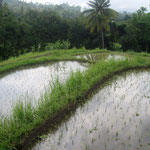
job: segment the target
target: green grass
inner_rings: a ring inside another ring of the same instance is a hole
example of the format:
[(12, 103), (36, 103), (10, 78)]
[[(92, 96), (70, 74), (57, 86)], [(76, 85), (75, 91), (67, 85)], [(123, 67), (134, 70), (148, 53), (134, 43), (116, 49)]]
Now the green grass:
[(74, 56), (78, 55), (81, 55), (95, 53), (110, 53), (124, 55), (132, 57), (137, 56), (141, 56), (150, 57), (150, 54), (146, 53), (140, 53), (130, 52), (130, 51), (125, 53), (123, 52), (110, 51), (106, 50), (96, 49), (92, 50), (80, 49), (74, 49), (76, 48), (69, 50), (54, 50), (42, 52), (38, 52), (25, 54), (18, 57), (14, 57), (4, 61), (0, 62), (0, 73), (8, 72), (8, 71), (20, 68), (21, 67), (29, 65), (40, 64), (47, 62), (58, 61), (72, 60), (85, 61), (85, 60), (81, 58), (79, 59)]
[[(98, 82), (102, 81), (105, 77), (110, 76), (119, 71), (130, 69), (138, 67), (150, 67), (150, 62), (147, 58), (137, 56), (136, 58), (117, 61), (113, 60), (113, 59), (109, 61), (102, 61), (98, 62), (95, 64), (91, 65), (87, 71), (82, 73), (79, 71), (75, 72), (77, 73), (72, 73), (70, 77), (65, 83), (60, 83), (57, 79), (56, 82), (52, 85), (52, 89), (51, 93), (46, 93), (43, 98), (39, 101), (38, 105), (36, 108), (32, 108), (32, 106), (31, 102), (27, 102), (24, 106), (22, 102), (18, 103), (14, 109), (12, 114), (9, 117), (5, 118), (1, 118), (0, 125), (0, 150), (4, 150), (6, 149), (8, 150), (16, 147), (16, 145), (22, 142), (24, 136), (28, 134), (31, 130), (40, 125), (44, 123), (48, 118), (52, 118), (58, 112), (70, 103), (78, 103), (79, 99), (81, 101), (85, 98), (85, 94), (88, 90), (93, 88)], [(71, 50), (71, 55), (77, 54), (76, 52), (72, 51)]]
[(96, 53), (111, 53), (107, 50), (103, 50), (97, 49), (91, 50), (79, 49), (73, 49), (69, 50), (58, 50), (48, 51), (42, 52), (30, 53), (23, 55), (20, 56), (15, 58), (11, 58), (8, 60), (0, 62), (0, 73), (6, 72), (15, 69), (17, 69), (22, 66), (32, 65), (37, 64), (41, 64), (47, 62), (57, 61), (72, 60), (78, 60), (82, 61), (82, 60), (86, 61), (83, 59), (79, 59), (74, 56), (77, 55), (83, 54)]

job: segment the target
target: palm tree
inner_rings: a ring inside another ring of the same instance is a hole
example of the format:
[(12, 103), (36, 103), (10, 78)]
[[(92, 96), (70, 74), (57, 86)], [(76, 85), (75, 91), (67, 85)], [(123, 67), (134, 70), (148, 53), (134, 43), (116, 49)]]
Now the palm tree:
[(96, 30), (97, 32), (101, 32), (101, 37), (103, 50), (105, 48), (104, 35), (104, 30), (107, 31), (109, 31), (110, 27), (109, 28), (109, 23), (111, 19), (117, 16), (117, 12), (112, 9), (108, 8), (110, 5), (110, 0), (92, 0), (94, 1), (89, 1), (88, 5), (92, 8), (89, 9), (84, 11), (83, 14), (86, 14), (87, 22), (87, 28), (90, 28), (90, 31), (93, 32)]

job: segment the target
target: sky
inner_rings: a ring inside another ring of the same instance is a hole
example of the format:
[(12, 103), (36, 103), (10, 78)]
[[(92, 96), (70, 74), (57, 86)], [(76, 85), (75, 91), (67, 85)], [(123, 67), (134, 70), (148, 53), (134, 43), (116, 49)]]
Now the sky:
[[(149, 11), (150, 9), (150, 0), (110, 0), (111, 5), (110, 7), (118, 11), (127, 11), (132, 12), (138, 10), (141, 6), (146, 7)], [(27, 2), (32, 2), (30, 1), (34, 2), (43, 3), (43, 4), (49, 2), (47, 3), (53, 4), (57, 4), (68, 3), (70, 5), (80, 5), (82, 8), (87, 7), (87, 4), (89, 0), (24, 0)]]

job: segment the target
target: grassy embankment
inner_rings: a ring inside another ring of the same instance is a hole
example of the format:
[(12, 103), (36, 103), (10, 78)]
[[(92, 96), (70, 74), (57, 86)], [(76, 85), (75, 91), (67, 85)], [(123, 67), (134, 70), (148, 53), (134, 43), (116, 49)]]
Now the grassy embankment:
[(80, 59), (75, 57), (75, 55), (81, 55), (95, 53), (106, 53), (121, 54), (129, 56), (143, 56), (150, 57), (150, 54), (144, 53), (126, 52), (127, 53), (119, 52), (114, 52), (106, 50), (102, 50), (98, 49), (91, 50), (79, 49), (81, 50), (76, 49), (72, 49), (70, 50), (54, 50), (42, 52), (30, 53), (19, 56), (20, 57), (11, 58), (8, 60), (0, 62), (0, 73), (3, 73), (12, 70), (17, 69), (21, 67), (28, 66), (28, 65), (41, 64), (46, 62), (59, 61), (71, 60), (84, 61), (85, 63), (85, 60), (80, 58)]
[(72, 49), (70, 50), (54, 50), (42, 52), (30, 53), (23, 55), (20, 56), (15, 58), (11, 58), (8, 60), (1, 62), (0, 63), (0, 73), (6, 72), (15, 69), (17, 69), (24, 66), (37, 64), (41, 64), (46, 62), (59, 61), (71, 60), (84, 61), (85, 63), (85, 60), (83, 59), (76, 58), (75, 55), (95, 53), (111, 53), (110, 51), (106, 50), (94, 49), (96, 50), (88, 50), (82, 49), (78, 50), (76, 49)]
[[(63, 84), (58, 81), (54, 84), (51, 93), (46, 93), (43, 99), (40, 100), (38, 106), (34, 109), (32, 108), (32, 104), (29, 102), (24, 105), (21, 102), (17, 104), (12, 113), (9, 117), (5, 118), (1, 118), (0, 125), (0, 150), (11, 149), (16, 147), (18, 145), (23, 143), (24, 137), (27, 137), (30, 132), (34, 129), (42, 124), (44, 124), (46, 120), (48, 120), (53, 117), (64, 108), (67, 108), (71, 103), (74, 104), (78, 103), (80, 101), (84, 100), (87, 94), (90, 93), (89, 97), (97, 86), (98, 87), (107, 79), (113, 76), (114, 74), (131, 69), (142, 68), (150, 68), (150, 61), (143, 57), (138, 57), (131, 59), (129, 59), (118, 61), (113, 60), (97, 62), (95, 65), (91, 65), (87, 71), (83, 73), (79, 72), (73, 73), (67, 81)], [(45, 61), (44, 57), (42, 57), (42, 61)], [(70, 54), (73, 55), (73, 53)]]

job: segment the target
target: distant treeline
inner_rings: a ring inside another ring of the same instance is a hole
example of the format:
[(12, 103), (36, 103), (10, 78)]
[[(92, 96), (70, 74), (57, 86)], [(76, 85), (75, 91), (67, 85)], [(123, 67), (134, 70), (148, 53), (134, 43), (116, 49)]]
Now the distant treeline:
[[(84, 47), (88, 49), (92, 49), (101, 46), (99, 42), (99, 33), (96, 32), (90, 33), (89, 29), (86, 28), (86, 19), (82, 12), (80, 7), (70, 6), (68, 4), (54, 5), (47, 4), (45, 5), (35, 3), (27, 3), (23, 1), (15, 0), (0, 0), (0, 60), (7, 59), (12, 56), (17, 56), (21, 54), (33, 51), (34, 46), (34, 51), (44, 51), (47, 44), (50, 43), (54, 43), (57, 41), (69, 41), (70, 48), (74, 47), (79, 48)], [(113, 44), (117, 43), (121, 45), (124, 51), (129, 50), (150, 52), (150, 13), (146, 13), (146, 9), (142, 8), (133, 14), (125, 12), (119, 14), (118, 18), (110, 23), (111, 30), (109, 32), (105, 32), (105, 47), (108, 49), (113, 50)]]

